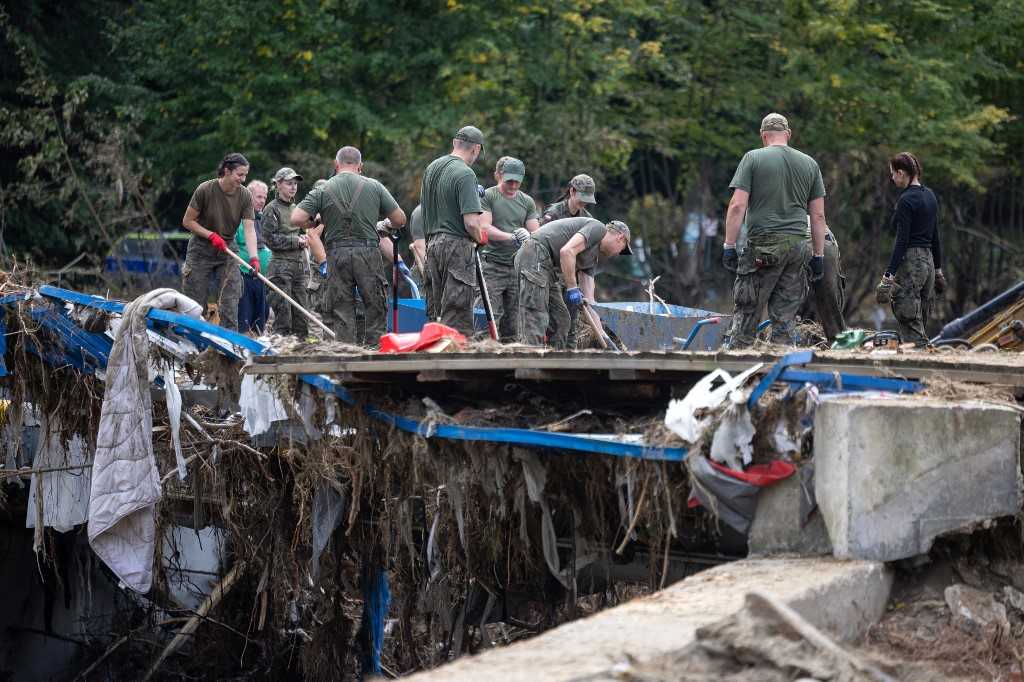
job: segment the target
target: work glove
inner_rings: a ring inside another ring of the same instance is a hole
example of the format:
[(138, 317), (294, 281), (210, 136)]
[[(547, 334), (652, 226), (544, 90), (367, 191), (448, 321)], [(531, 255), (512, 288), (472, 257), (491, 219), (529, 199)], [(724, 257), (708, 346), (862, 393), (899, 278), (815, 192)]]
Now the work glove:
[(482, 184), (477, 184), (477, 191), (479, 198), (484, 198), (485, 194), (485, 189)]
[(328, 276), (328, 265), (326, 260), (318, 264), (318, 271), (321, 277), (326, 279)]
[(875, 291), (876, 295), (876, 302), (882, 306), (891, 302), (892, 295), (892, 291), (894, 287), (894, 280), (891, 274), (886, 273), (882, 278)]
[(811, 271), (810, 282), (818, 282), (824, 277), (824, 256), (813, 256), (810, 262), (810, 269)]
[(377, 232), (379, 236), (384, 237), (389, 237), (392, 231), (392, 227), (391, 223), (389, 219), (384, 219), (377, 222), (375, 227)]
[(934, 290), (936, 294), (943, 294), (947, 288), (947, 281), (941, 269), (935, 271), (934, 286)]
[(514, 230), (513, 235), (518, 246), (522, 246), (530, 237), (529, 231), (524, 228), (518, 228)]
[(398, 269), (401, 274), (406, 277), (411, 278), (412, 274), (410, 270), (407, 265), (403, 261), (399, 260), (397, 264)]
[(583, 295), (581, 289), (578, 287), (574, 287), (567, 290), (565, 295), (568, 305), (573, 308), (576, 308), (583, 304)]
[(722, 263), (724, 268), (732, 273), (736, 273), (738, 269), (738, 254), (735, 246), (726, 246), (723, 252)]
[(253, 274), (260, 274), (260, 262), (258, 257), (252, 257), (248, 261)]
[(480, 238), (478, 242), (477, 242), (479, 246), (486, 246), (489, 241), (489, 235), (486, 229), (480, 229)]
[(223, 238), (219, 234), (215, 232), (211, 232), (207, 238), (215, 249), (222, 252), (227, 252), (227, 246)]

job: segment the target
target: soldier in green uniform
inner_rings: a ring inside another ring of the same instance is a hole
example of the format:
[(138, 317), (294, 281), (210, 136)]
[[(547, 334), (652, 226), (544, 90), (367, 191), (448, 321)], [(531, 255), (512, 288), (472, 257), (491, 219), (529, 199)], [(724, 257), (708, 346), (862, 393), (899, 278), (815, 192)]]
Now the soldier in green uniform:
[[(376, 230), (376, 223), (386, 217), (397, 230), (405, 226), (406, 216), (389, 191), (378, 180), (362, 176), (363, 163), (361, 153), (356, 147), (346, 146), (337, 152), (334, 163), (336, 174), (321, 187), (310, 192), (293, 211), (292, 223), (301, 227), (311, 227), (311, 217), (320, 214), (324, 227), (322, 239), (326, 251), (327, 291), (323, 309), (324, 321), (336, 332), (339, 341), (376, 346), (386, 329), (387, 289), (387, 270), (381, 252), (381, 239)], [(356, 320), (356, 286), (360, 291), (365, 311), (365, 336), (358, 334)]]
[[(539, 346), (544, 344), (549, 324), (553, 331), (547, 342), (556, 348), (565, 348), (572, 315), (570, 308), (577, 310), (585, 298), (592, 300), (594, 296), (593, 278), (600, 256), (610, 257), (620, 254), (631, 255), (629, 227), (621, 221), (611, 221), (606, 225), (593, 218), (579, 217), (559, 219), (546, 224), (531, 235), (515, 256), (514, 267), (518, 283), (518, 319), (519, 339), (522, 343)], [(587, 279), (577, 278), (580, 274), (588, 275)]]
[(539, 228), (537, 208), (532, 198), (519, 189), (525, 174), (525, 165), (521, 160), (510, 157), (502, 157), (496, 166), (495, 177), (498, 184), (486, 190), (481, 203), (484, 212), (482, 221), (502, 232), (500, 237), (489, 231), (489, 243), (482, 253), (484, 276), (494, 317), (499, 331), (500, 338), (512, 340), (516, 335), (516, 301), (518, 290), (518, 283), (513, 270), (513, 260), (518, 248)]
[(465, 126), (458, 131), (452, 141), (452, 151), (430, 163), (424, 172), (421, 188), (421, 202), (427, 246), (426, 258), (428, 287), (427, 302), (429, 319), (438, 321), (468, 336), (473, 335), (473, 304), (476, 293), (475, 259), (474, 250), (478, 244), (486, 245), (489, 237), (487, 225), (483, 220), (476, 175), (471, 168), (483, 150), (484, 138), (482, 132), (474, 126)]
[(571, 179), (567, 189), (559, 199), (545, 210), (540, 220), (540, 226), (555, 220), (571, 217), (592, 217), (584, 206), (596, 204), (596, 184), (590, 176), (585, 174), (580, 174)]
[[(249, 170), (249, 163), (241, 153), (231, 153), (224, 157), (218, 168), (218, 177), (201, 183), (195, 190), (181, 224), (194, 235), (189, 241), (183, 271), (182, 293), (199, 303), (206, 313), (210, 284), (216, 276), (221, 280), (218, 304), (221, 326), (237, 331), (237, 312), (242, 290), (242, 276), (234, 259), (227, 255), (228, 248), (234, 248), (234, 235), (238, 225), (242, 223), (248, 253), (256, 254), (257, 241), (254, 225), (255, 215), (250, 191), (243, 186)], [(249, 262), (253, 270), (259, 271), (259, 258), (252, 254)]]
[[(303, 307), (308, 309), (307, 283), (308, 279), (308, 240), (303, 230), (292, 225), (292, 213), (295, 207), (294, 200), (302, 177), (291, 168), (285, 167), (278, 170), (272, 181), (277, 196), (265, 207), (262, 227), (264, 239), (272, 253), (268, 275), (268, 279)], [(275, 316), (274, 331), (279, 334), (295, 336), (304, 339), (308, 334), (308, 323), (304, 315), (293, 310), (292, 306), (282, 296), (271, 290), (268, 299)]]
[(901, 191), (892, 220), (896, 238), (889, 264), (876, 290), (876, 299), (879, 304), (890, 302), (903, 341), (925, 346), (928, 342), (927, 329), (929, 312), (935, 297), (945, 291), (946, 281), (941, 269), (942, 255), (938, 224), (938, 202), (932, 190), (921, 184), (922, 169), (918, 159), (908, 152), (900, 152), (889, 161), (890, 178)]
[[(807, 270), (810, 264), (812, 282), (820, 280), (823, 274), (825, 221), (824, 204), (825, 191), (820, 170), (813, 158), (789, 146), (791, 131), (785, 116), (771, 112), (761, 123), (762, 148), (746, 152), (729, 186), (734, 190), (727, 214), (723, 266), (736, 274), (734, 289), (735, 309), (732, 326), (724, 344), (727, 349), (752, 345), (761, 310), (766, 306), (772, 323), (771, 342), (799, 344), (794, 319), (809, 290)], [(745, 216), (748, 227), (747, 245), (740, 259), (736, 249), (736, 242)], [(811, 222), (811, 241), (807, 239), (808, 214)]]

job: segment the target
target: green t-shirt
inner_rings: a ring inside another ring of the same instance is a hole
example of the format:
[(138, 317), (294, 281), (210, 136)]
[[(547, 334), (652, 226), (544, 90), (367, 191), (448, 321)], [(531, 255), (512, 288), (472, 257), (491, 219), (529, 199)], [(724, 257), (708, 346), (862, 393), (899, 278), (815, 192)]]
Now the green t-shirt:
[(540, 221), (542, 225), (555, 220), (572, 217), (585, 217), (590, 218), (592, 216), (585, 207), (581, 207), (580, 212), (574, 216), (570, 211), (568, 204), (568, 200), (564, 200), (553, 204), (547, 207)]
[(250, 192), (246, 187), (240, 187), (230, 194), (225, 193), (221, 188), (218, 179), (212, 179), (199, 184), (190, 200), (189, 206), (198, 212), (197, 221), (201, 226), (220, 235), (224, 240), (230, 243), (239, 222), (245, 219), (254, 220), (255, 216)]
[[(336, 175), (320, 188), (313, 189), (297, 206), (312, 217), (319, 213), (324, 224), (322, 240), (326, 248), (344, 240), (380, 241), (375, 228), (377, 222), (398, 208), (398, 204), (388, 190), (377, 180), (346, 171)], [(362, 187), (354, 207), (352, 202), (360, 183)]]
[[(238, 254), (244, 261), (248, 262), (249, 258), (249, 254), (245, 242), (243, 223), (239, 223), (235, 237), (235, 241), (238, 246)], [(265, 246), (257, 246), (261, 272), (266, 275), (272, 254), (271, 250)], [(250, 266), (238, 265), (242, 274), (248, 274), (251, 270)]]
[[(519, 228), (525, 228), (527, 220), (537, 219), (538, 213), (533, 198), (519, 190), (514, 198), (510, 199), (503, 195), (497, 185), (487, 189), (481, 204), (483, 210), (491, 212), (492, 216), (492, 224), (507, 233), (512, 233)], [(515, 241), (492, 242), (485, 248), (484, 253), (489, 261), (511, 265), (518, 247)]]
[(447, 155), (434, 160), (426, 169), (421, 186), (421, 203), (423, 214), (425, 236), (429, 239), (432, 235), (444, 233), (469, 239), (469, 235), (465, 228), (463, 215), (482, 212), (479, 196), (477, 192), (477, 177), (459, 156)]
[(601, 222), (595, 219), (586, 217), (576, 217), (555, 220), (546, 224), (533, 233), (532, 237), (546, 246), (549, 251), (556, 268), (560, 267), (560, 251), (576, 233), (582, 234), (586, 244), (584, 251), (577, 255), (576, 264), (576, 269), (589, 275), (593, 276), (600, 256), (599, 245), (606, 233), (606, 228)]
[(412, 241), (421, 240), (425, 239), (422, 213), (422, 209), (421, 205), (417, 205), (412, 212), (409, 219), (409, 230)]
[(826, 196), (821, 171), (813, 158), (789, 146), (774, 145), (747, 152), (742, 159), (730, 184), (733, 189), (742, 189), (750, 193), (747, 210), (746, 222), (749, 227), (749, 237), (755, 239), (765, 233), (807, 235), (807, 208), (809, 201)]

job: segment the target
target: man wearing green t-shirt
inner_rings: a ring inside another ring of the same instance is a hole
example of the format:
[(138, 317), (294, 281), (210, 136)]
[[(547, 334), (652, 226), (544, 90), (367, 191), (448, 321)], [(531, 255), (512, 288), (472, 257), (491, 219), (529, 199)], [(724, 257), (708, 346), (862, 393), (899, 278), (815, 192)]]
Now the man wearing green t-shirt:
[(553, 330), (547, 342), (556, 348), (566, 348), (572, 315), (570, 308), (577, 310), (585, 299), (594, 300), (594, 279), (599, 258), (631, 253), (629, 228), (624, 222), (613, 220), (606, 225), (593, 218), (578, 217), (555, 220), (535, 231), (519, 250), (514, 259), (515, 274), (518, 282), (517, 309), (519, 340), (524, 344), (543, 346), (549, 325)]
[(519, 189), (525, 174), (525, 165), (521, 160), (510, 157), (501, 157), (496, 168), (495, 175), (498, 184), (486, 190), (481, 203), (483, 210), (483, 222), (494, 227), (495, 231), (488, 230), (489, 242), (482, 255), (484, 276), (494, 317), (499, 331), (500, 338), (512, 340), (517, 334), (516, 323), (516, 303), (518, 283), (514, 275), (513, 260), (518, 249), (539, 227), (537, 207), (532, 198)]
[[(808, 264), (813, 282), (822, 277), (825, 224), (824, 200), (825, 191), (820, 170), (814, 159), (787, 145), (792, 134), (787, 119), (780, 114), (772, 113), (764, 118), (760, 128), (763, 147), (745, 153), (729, 186), (734, 190), (727, 214), (723, 266), (735, 273), (733, 322), (724, 344), (725, 348), (740, 348), (752, 345), (762, 310), (766, 304), (772, 324), (771, 340), (775, 343), (799, 344), (794, 322), (796, 314), (808, 291)], [(747, 245), (742, 255), (737, 254), (736, 243), (744, 217), (748, 228)], [(811, 223), (811, 244), (806, 235), (808, 215)]]
[[(299, 204), (292, 214), (293, 225), (311, 227), (310, 217), (320, 214), (324, 227), (321, 238), (327, 253), (327, 293), (323, 308), (324, 320), (337, 335), (339, 341), (376, 347), (386, 328), (388, 276), (381, 252), (381, 239), (375, 227), (379, 220), (387, 217), (393, 229), (400, 229), (406, 224), (406, 216), (389, 191), (379, 181), (362, 175), (363, 164), (361, 153), (356, 147), (346, 146), (338, 150), (334, 162), (336, 174), (322, 186), (311, 191)], [(355, 287), (360, 291), (365, 310), (365, 337), (360, 339), (357, 333)]]
[(430, 163), (424, 173), (421, 185), (421, 202), (427, 246), (426, 258), (428, 291), (427, 295), (428, 319), (438, 321), (468, 336), (473, 334), (473, 304), (477, 288), (474, 250), (477, 244), (486, 245), (489, 237), (481, 206), (476, 175), (471, 168), (483, 150), (484, 138), (482, 132), (474, 126), (465, 126), (458, 131), (452, 141), (452, 151)]

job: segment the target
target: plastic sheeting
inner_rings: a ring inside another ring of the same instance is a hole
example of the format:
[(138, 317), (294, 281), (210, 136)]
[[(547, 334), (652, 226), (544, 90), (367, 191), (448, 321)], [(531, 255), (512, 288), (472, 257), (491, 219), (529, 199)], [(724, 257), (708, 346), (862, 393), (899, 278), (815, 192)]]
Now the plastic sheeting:
[(59, 418), (48, 419), (44, 416), (38, 445), (33, 462), (32, 469), (69, 469), (32, 474), (26, 514), (26, 528), (36, 528), (40, 519), (43, 526), (51, 527), (60, 532), (66, 532), (87, 521), (91, 481), (91, 468), (82, 466), (90, 463), (86, 444), (80, 435), (75, 434), (65, 446), (60, 435), (61, 425)]
[(244, 429), (251, 436), (257, 436), (267, 432), (274, 422), (289, 420), (287, 411), (276, 390), (263, 379), (253, 375), (244, 375), (241, 383), (239, 404), (244, 420)]

